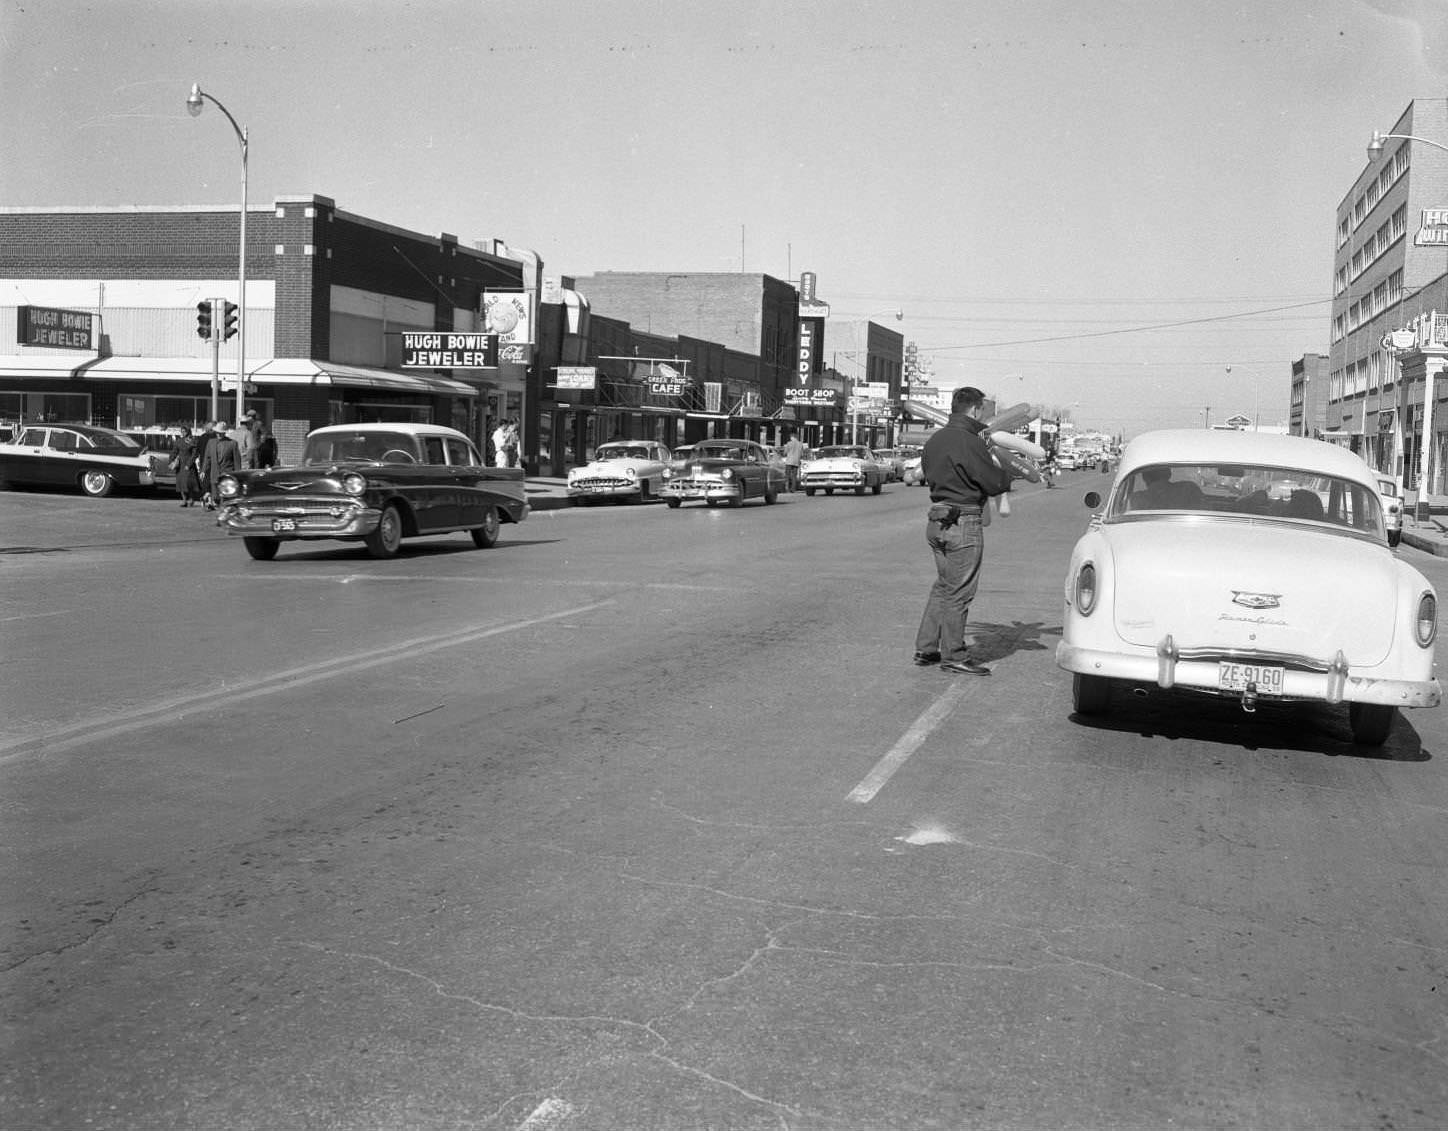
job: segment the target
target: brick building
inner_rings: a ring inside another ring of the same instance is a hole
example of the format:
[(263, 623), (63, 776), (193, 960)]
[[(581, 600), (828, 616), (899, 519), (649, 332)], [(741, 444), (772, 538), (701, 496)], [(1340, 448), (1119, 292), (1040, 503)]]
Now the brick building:
[(1288, 434), (1320, 439), (1326, 429), (1329, 358), (1318, 353), (1307, 353), (1292, 364), (1288, 427)]
[[(445, 371), (402, 369), (402, 331), (483, 331), (485, 295), (512, 297), (536, 313), (537, 260), (528, 253), (465, 247), (452, 235), (427, 236), (341, 211), (328, 196), (279, 197), (272, 207), (247, 209), (246, 299), (239, 334), (213, 355), (211, 345), (197, 336), (197, 304), (209, 299), (238, 300), (238, 217), (235, 209), (202, 207), (0, 208), (0, 333), (11, 352), (0, 354), (0, 423), (39, 419), (85, 420), (134, 432), (236, 417), (238, 361), (246, 373), (239, 400), (273, 426), (285, 459), (311, 427), (374, 418), (447, 423), (482, 441), (492, 415), (524, 416), (530, 358), (517, 353), (494, 368)], [(32, 322), (59, 315), (90, 330), (65, 339), (26, 333)], [(213, 369), (225, 385), (213, 402)], [(562, 315), (548, 320), (561, 333)]]

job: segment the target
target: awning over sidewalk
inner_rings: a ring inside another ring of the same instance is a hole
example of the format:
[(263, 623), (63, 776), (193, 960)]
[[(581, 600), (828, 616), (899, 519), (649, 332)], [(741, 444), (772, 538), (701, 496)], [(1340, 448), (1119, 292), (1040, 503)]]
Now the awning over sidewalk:
[(74, 376), (77, 370), (93, 364), (99, 355), (92, 353), (71, 354), (65, 355), (35, 354), (15, 355), (0, 355), (0, 377), (37, 378), (69, 378)]
[[(361, 388), (428, 395), (475, 396), (480, 392), (474, 385), (432, 374), (409, 373), (355, 366), (311, 359), (261, 358), (246, 364), (247, 381), (258, 384), (295, 386), (304, 385)], [(149, 382), (194, 380), (209, 383), (212, 376), (211, 361), (206, 358), (159, 358), (110, 357), (76, 366), (78, 376), (97, 380)], [(220, 376), (223, 381), (236, 381), (236, 367), (223, 365)]]

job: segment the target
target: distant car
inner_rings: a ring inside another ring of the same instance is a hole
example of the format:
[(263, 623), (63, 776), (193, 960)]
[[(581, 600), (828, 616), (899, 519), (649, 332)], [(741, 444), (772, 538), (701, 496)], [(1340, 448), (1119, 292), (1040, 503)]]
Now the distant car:
[[(1143, 434), (1127, 446), (1103, 507), (1074, 548), (1065, 579), (1065, 612), (1056, 663), (1073, 674), (1074, 709), (1082, 716), (1106, 713), (1116, 689), (1136, 685), (1236, 699), (1248, 713), (1263, 701), (1345, 703), (1354, 742), (1382, 745), (1400, 707), (1435, 707), (1442, 696), (1433, 668), (1437, 620), (1436, 592), (1422, 574), (1388, 550), (1377, 476), (1353, 453), (1320, 440), (1236, 431), (1178, 430)], [(1103, 501), (1094, 491), (1085, 498), (1093, 509)]]
[(807, 496), (813, 496), (817, 490), (823, 490), (826, 495), (832, 495), (835, 490), (853, 490), (856, 495), (863, 495), (867, 489), (876, 495), (880, 494), (887, 474), (868, 447), (861, 445), (835, 445), (820, 448), (809, 460), (802, 464), (799, 481)]
[(1057, 452), (1057, 467), (1061, 470), (1072, 470), (1077, 468), (1079, 460), (1078, 454), (1074, 451), (1069, 449), (1062, 449)]
[(904, 461), (902, 479), (903, 483), (908, 486), (924, 485), (924, 481), (922, 465), (922, 455), (918, 453), (911, 456)]
[(143, 446), (117, 430), (84, 424), (31, 424), (22, 426), (18, 435), (7, 443), (0, 443), (0, 485), (40, 485), (77, 487), (91, 497), (106, 497), (117, 487), (153, 487), (156, 481), (156, 462)]
[(1377, 475), (1378, 491), (1384, 514), (1384, 523), (1389, 546), (1396, 547), (1400, 544), (1403, 530), (1403, 500), (1399, 493), (1397, 482), (1393, 478)]
[(664, 500), (669, 508), (676, 509), (688, 500), (702, 500), (711, 507), (721, 503), (737, 508), (750, 498), (759, 498), (771, 506), (786, 488), (784, 465), (771, 462), (763, 445), (749, 440), (714, 439), (695, 443), (682, 464), (674, 464), (665, 470)]
[(875, 449), (873, 455), (886, 473), (886, 482), (898, 482), (904, 480), (904, 471), (905, 457), (894, 449)]
[(612, 441), (599, 446), (592, 461), (584, 466), (570, 469), (567, 478), (567, 495), (576, 504), (585, 504), (604, 499), (638, 501), (647, 501), (658, 496), (663, 483), (663, 472), (672, 457), (669, 450), (662, 442), (634, 440), (630, 441)]
[(283, 542), (306, 540), (362, 541), (373, 558), (393, 558), (404, 538), (467, 531), (479, 549), (495, 545), (503, 522), (520, 523), (528, 514), (522, 469), (486, 467), (474, 443), (465, 434), (443, 426), (405, 423), (371, 423), (322, 427), (307, 435), (300, 465), (224, 474), (217, 483), (223, 505), (216, 521), (231, 534), (241, 536), (251, 558), (273, 560)]

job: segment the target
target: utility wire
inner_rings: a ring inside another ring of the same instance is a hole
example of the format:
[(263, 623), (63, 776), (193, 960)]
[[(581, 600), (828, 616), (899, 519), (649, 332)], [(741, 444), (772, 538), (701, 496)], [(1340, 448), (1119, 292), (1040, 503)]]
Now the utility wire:
[(1025, 339), (966, 345), (919, 347), (919, 353), (939, 353), (947, 351), (981, 349), (1076, 340), (1143, 332), (1242, 319), (1318, 305), (1331, 300), (1321, 299), (1309, 302), (1232, 314), (1174, 321), (1127, 328)]

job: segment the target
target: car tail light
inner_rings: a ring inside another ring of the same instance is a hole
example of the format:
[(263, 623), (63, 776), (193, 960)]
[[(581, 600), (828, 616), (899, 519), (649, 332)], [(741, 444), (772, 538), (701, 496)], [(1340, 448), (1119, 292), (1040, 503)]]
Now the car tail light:
[(1422, 647), (1429, 647), (1433, 642), (1436, 636), (1437, 625), (1436, 598), (1432, 592), (1425, 592), (1420, 596), (1416, 626), (1416, 634), (1418, 642)]
[(1091, 614), (1096, 604), (1098, 594), (1096, 573), (1094, 564), (1087, 562), (1082, 564), (1077, 574), (1075, 586), (1075, 604), (1079, 613), (1084, 616)]
[(367, 484), (366, 478), (362, 475), (354, 472), (342, 476), (341, 485), (344, 491), (353, 496), (360, 496), (365, 492)]

